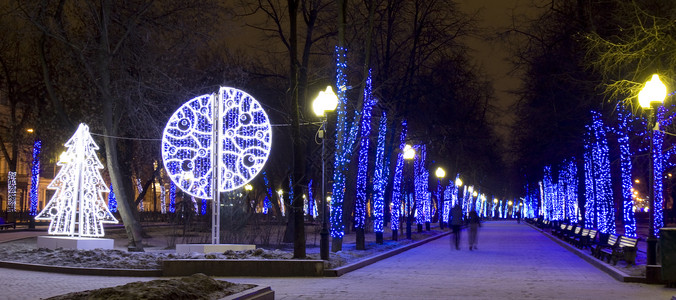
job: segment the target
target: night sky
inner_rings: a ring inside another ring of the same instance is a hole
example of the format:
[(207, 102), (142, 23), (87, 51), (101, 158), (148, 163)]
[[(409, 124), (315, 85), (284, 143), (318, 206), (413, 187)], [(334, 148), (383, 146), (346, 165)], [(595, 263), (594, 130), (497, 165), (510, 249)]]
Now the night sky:
[[(509, 107), (515, 102), (515, 97), (508, 92), (520, 86), (521, 79), (516, 76), (507, 74), (512, 67), (508, 59), (510, 53), (506, 51), (507, 47), (499, 41), (491, 40), (483, 35), (468, 39), (467, 43), (473, 50), (472, 55), (475, 60), (492, 79), (498, 108), (502, 117), (499, 121), (502, 125), (496, 128), (503, 137), (509, 133), (508, 125), (514, 120), (513, 110)], [(505, 31), (512, 23), (512, 16), (515, 16), (514, 22), (523, 22), (526, 16), (532, 17), (538, 9), (532, 5), (530, 0), (459, 0), (461, 9), (466, 13), (472, 15), (478, 12), (479, 23), (485, 30), (484, 34), (490, 37), (494, 37), (496, 33)]]

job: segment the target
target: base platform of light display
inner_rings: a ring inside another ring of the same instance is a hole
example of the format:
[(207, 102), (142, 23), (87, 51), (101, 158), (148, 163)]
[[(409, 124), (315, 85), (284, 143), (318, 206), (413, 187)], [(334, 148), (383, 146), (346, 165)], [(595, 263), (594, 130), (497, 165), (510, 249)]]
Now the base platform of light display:
[(101, 249), (114, 249), (114, 239), (98, 238), (77, 237), (57, 236), (38, 236), (37, 244), (38, 248), (42, 248), (55, 249), (59, 248), (66, 249), (86, 250)]
[(176, 244), (176, 252), (179, 253), (193, 253), (191, 252), (208, 254), (209, 253), (222, 253), (229, 250), (234, 251), (238, 251), (255, 250), (257, 246), (249, 244)]

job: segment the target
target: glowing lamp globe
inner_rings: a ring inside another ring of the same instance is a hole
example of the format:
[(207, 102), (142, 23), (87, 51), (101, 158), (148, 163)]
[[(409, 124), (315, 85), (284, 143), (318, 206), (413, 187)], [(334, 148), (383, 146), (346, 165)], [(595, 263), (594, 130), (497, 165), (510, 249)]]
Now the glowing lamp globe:
[(435, 172), (436, 177), (439, 178), (444, 178), (446, 174), (445, 170), (443, 168), (439, 167), (438, 167)]
[(327, 86), (326, 91), (320, 91), (318, 95), (313, 102), (313, 109), (314, 113), (318, 116), (324, 116), (325, 112), (330, 111), (334, 111), (337, 107), (338, 103), (338, 99), (336, 95), (332, 90), (331, 86)]
[(403, 158), (407, 160), (413, 159), (415, 156), (415, 149), (414, 149), (409, 145), (405, 145), (404, 149), (403, 150)]
[(463, 181), (459, 178), (458, 177), (455, 181), (455, 185), (459, 187), (463, 185)]
[(493, 201), (494, 204), (497, 204), (498, 203), (498, 199), (496, 198), (494, 198)]
[(667, 93), (666, 86), (662, 82), (657, 74), (653, 74), (651, 80), (646, 83), (643, 89), (639, 92), (638, 97), (640, 106), (644, 108), (650, 108), (652, 102), (656, 102), (663, 103)]
[(473, 194), (474, 197), (477, 197), (478, 196), (478, 192), (476, 191), (474, 191)]

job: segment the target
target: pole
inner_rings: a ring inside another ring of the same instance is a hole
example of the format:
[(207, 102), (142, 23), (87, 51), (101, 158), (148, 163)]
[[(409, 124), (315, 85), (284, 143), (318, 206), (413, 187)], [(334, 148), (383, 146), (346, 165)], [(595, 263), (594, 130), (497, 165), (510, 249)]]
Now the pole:
[(654, 157), (653, 148), (654, 129), (657, 106), (651, 105), (651, 111), (649, 115), (648, 129), (649, 139), (649, 150), (650, 152), (648, 166), (649, 170), (648, 183), (648, 194), (651, 198), (649, 204), (649, 235), (647, 241), (647, 265), (656, 265), (656, 249), (657, 239), (655, 235), (654, 218), (655, 210), (654, 212), (656, 198), (654, 194), (655, 193), (653, 185), (654, 183), (654, 168), (653, 161)]
[(220, 96), (212, 95), (212, 170), (212, 239), (211, 243), (215, 245), (220, 243), (220, 182), (218, 174), (219, 174), (219, 162), (220, 158), (219, 151), (220, 124), (219, 120), (220, 112), (220, 102), (221, 98)]
[(326, 206), (325, 183), (325, 163), (324, 159), (325, 153), (325, 139), (324, 134), (326, 123), (326, 117), (324, 117), (322, 123), (322, 147), (321, 151), (322, 171), (322, 190), (321, 194), (322, 218), (322, 225), (320, 233), (320, 256), (322, 260), (329, 260), (329, 236), (327, 220)]

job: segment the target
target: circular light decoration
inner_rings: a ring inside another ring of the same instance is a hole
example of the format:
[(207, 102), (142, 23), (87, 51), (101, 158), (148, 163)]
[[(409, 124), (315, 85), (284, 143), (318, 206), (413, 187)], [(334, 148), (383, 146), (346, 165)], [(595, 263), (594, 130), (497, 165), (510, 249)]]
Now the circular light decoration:
[(221, 125), (217, 131), (218, 147), (219, 191), (224, 192), (234, 190), (245, 185), (258, 174), (267, 160), (271, 146), (271, 128), (268, 117), (258, 101), (244, 91), (227, 87), (221, 87), (218, 95), (208, 94), (194, 98), (183, 104), (170, 118), (164, 130), (162, 141), (162, 154), (164, 165), (172, 181), (185, 192), (198, 198), (208, 199), (212, 197), (212, 152), (214, 148), (213, 142), (212, 101), (218, 101), (218, 120)]

